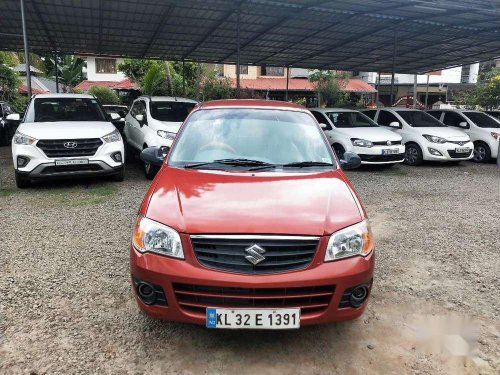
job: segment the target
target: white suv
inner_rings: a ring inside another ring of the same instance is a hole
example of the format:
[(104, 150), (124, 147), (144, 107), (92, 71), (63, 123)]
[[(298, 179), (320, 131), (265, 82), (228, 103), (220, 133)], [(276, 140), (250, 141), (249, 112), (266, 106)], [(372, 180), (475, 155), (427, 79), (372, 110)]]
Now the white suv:
[[(197, 103), (196, 101), (184, 98), (155, 96), (149, 97), (144, 96), (135, 100), (130, 110), (125, 119), (125, 125), (124, 132), (126, 140), (127, 152), (139, 153), (144, 149), (148, 147), (157, 147), (162, 148), (164, 155), (168, 152), (175, 138), (180, 127), (191, 111)], [(144, 163), (144, 169), (147, 178), (153, 179), (159, 168), (148, 163)]]
[(41, 94), (33, 97), (30, 102), (24, 118), (12, 140), (12, 153), (15, 171), (16, 183), (19, 188), (29, 187), (31, 180), (52, 178), (80, 176), (112, 175), (116, 180), (123, 181), (124, 173), (124, 146), (120, 134), (111, 121), (116, 119), (119, 115), (108, 116), (95, 97), (88, 95), (66, 94)]
[(363, 164), (382, 164), (390, 166), (404, 161), (405, 151), (401, 136), (389, 130), (379, 126), (372, 120), (361, 112), (355, 110), (331, 108), (314, 108), (309, 110), (319, 123), (326, 135), (330, 144), (340, 159), (346, 151), (357, 153)]
[(459, 128), (469, 135), (474, 144), (474, 161), (479, 162), (487, 162), (492, 158), (497, 158), (500, 136), (500, 121), (489, 115), (479, 111), (452, 109), (442, 109), (438, 110), (430, 110), (427, 112), (448, 126)]
[(368, 116), (381, 126), (385, 126), (398, 134), (402, 137), (405, 148), (405, 162), (410, 165), (418, 165), (425, 161), (455, 161), (468, 160), (473, 157), (473, 150), (474, 146), (467, 134), (460, 130), (448, 127), (432, 116), (425, 112), (416, 109), (396, 108), (382, 108), (375, 110), (366, 110), (362, 112)]

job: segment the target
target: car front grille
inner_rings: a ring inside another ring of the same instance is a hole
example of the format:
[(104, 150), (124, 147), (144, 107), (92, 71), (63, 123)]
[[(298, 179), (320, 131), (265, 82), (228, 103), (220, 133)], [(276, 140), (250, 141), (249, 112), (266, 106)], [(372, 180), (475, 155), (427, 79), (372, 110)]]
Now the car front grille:
[(373, 162), (388, 162), (395, 161), (393, 162), (401, 161), (405, 158), (404, 153), (399, 154), (380, 155), (366, 154), (358, 154), (362, 161)]
[(286, 288), (247, 288), (195, 285), (174, 283), (173, 288), (178, 303), (180, 307), (186, 310), (204, 315), (207, 307), (246, 308), (300, 308), (302, 315), (310, 313), (315, 313), (325, 310), (328, 306), (336, 289), (334, 285), (300, 287)]
[[(46, 156), (51, 158), (58, 157), (92, 156), (96, 153), (97, 149), (104, 143), (98, 138), (94, 138), (90, 139), (75, 139), (53, 140), (39, 140), (35, 145), (44, 152)], [(66, 147), (68, 146), (74, 146), (72, 147)]]
[(447, 140), (448, 143), (456, 144), (462, 146), (463, 146), (471, 141), (453, 141)]
[(468, 152), (463, 153), (459, 153), (454, 150), (448, 150), (448, 153), (451, 158), (466, 158), (470, 156), (472, 152), (472, 150), (471, 150)]
[[(377, 141), (372, 143), (374, 144), (372, 145), (384, 146), (388, 146), (387, 141)], [(401, 145), (401, 141), (391, 141), (391, 144), (389, 145)]]
[[(271, 236), (200, 236), (192, 235), (191, 240), (194, 251), (199, 262), (206, 267), (222, 270), (250, 274), (256, 274), (291, 271), (307, 267), (313, 260), (319, 241), (318, 237)], [(258, 255), (249, 248), (257, 246)], [(261, 261), (254, 264), (256, 258)]]

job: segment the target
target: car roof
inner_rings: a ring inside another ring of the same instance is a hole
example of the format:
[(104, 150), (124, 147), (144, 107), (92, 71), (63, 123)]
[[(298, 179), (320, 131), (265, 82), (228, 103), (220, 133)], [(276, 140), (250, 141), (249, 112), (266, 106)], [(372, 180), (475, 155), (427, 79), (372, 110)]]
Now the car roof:
[(36, 93), (35, 98), (81, 98), (94, 99), (96, 98), (92, 95), (86, 94), (82, 94), (62, 93), (51, 93), (49, 94), (37, 94)]
[(336, 112), (358, 112), (358, 110), (342, 108), (321, 108), (317, 107), (319, 108), (310, 108), (308, 109), (312, 111), (312, 110), (324, 113), (327, 112), (335, 111)]
[(137, 98), (138, 99), (145, 99), (151, 101), (163, 101), (180, 102), (184, 102), (197, 104), (198, 102), (194, 100), (187, 98), (171, 96), (146, 96), (144, 95)]
[(422, 110), (414, 108), (396, 107), (383, 107), (378, 109), (390, 110), (399, 111), (422, 111)]
[(198, 108), (200, 109), (228, 107), (236, 107), (259, 108), (268, 108), (285, 109), (306, 111), (307, 109), (303, 106), (298, 104), (282, 101), (267, 100), (257, 99), (225, 99), (221, 100), (217, 100), (205, 102), (200, 104)]

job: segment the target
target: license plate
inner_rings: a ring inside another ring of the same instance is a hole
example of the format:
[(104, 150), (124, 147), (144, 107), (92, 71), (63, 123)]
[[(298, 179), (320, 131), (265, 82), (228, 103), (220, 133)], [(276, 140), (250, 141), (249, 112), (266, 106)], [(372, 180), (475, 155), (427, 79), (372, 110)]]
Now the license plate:
[(87, 159), (69, 159), (67, 160), (56, 160), (55, 163), (56, 166), (77, 165), (82, 165), (89, 164), (89, 160)]
[(468, 148), (456, 148), (455, 151), (457, 153), (469, 153), (470, 151), (470, 149)]
[(399, 152), (399, 150), (397, 149), (383, 149), (382, 151), (382, 155), (398, 154)]
[(207, 328), (240, 329), (296, 329), (300, 327), (300, 308), (276, 309), (241, 309), (219, 308), (210, 307), (206, 309), (206, 324)]

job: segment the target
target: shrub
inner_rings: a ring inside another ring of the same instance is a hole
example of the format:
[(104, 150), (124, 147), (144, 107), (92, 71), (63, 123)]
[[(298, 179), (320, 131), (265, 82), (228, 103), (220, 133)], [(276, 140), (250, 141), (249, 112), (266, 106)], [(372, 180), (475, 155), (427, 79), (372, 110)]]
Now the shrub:
[(97, 98), (101, 104), (118, 104), (119, 102), (119, 98), (117, 94), (111, 89), (109, 87), (101, 86), (93, 86), (89, 89), (89, 93)]

